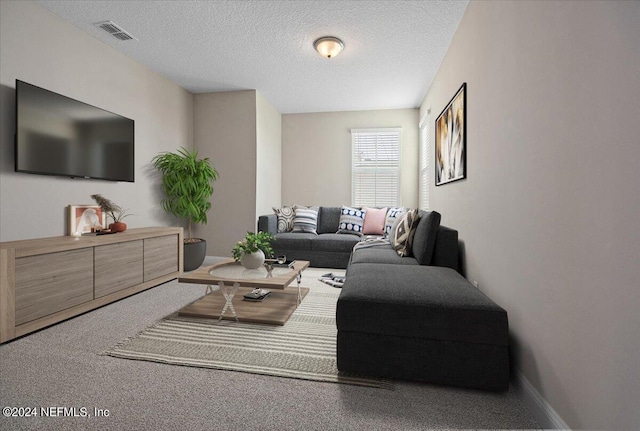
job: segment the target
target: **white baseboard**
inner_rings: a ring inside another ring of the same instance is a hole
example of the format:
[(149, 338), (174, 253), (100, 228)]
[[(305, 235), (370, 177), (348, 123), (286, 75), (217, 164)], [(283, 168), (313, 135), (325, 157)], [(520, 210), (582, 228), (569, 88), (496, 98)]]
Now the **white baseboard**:
[(541, 428), (546, 429), (571, 430), (560, 416), (539, 392), (533, 386), (519, 370), (516, 370), (515, 382), (515, 389), (525, 405), (529, 410), (537, 421)]

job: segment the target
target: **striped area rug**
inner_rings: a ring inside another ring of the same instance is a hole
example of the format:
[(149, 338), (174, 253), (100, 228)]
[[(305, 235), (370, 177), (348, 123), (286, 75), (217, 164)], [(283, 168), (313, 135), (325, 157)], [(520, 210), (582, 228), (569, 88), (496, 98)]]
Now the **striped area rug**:
[(331, 270), (310, 268), (304, 271), (302, 286), (311, 288), (302, 303), (284, 326), (276, 326), (184, 317), (173, 314), (135, 336), (122, 342), (104, 354), (120, 358), (151, 361), (169, 364), (246, 372), (265, 375), (393, 389), (393, 383), (387, 380), (353, 375), (339, 372), (336, 365), (336, 336), (335, 309), (340, 290), (326, 285), (316, 280), (321, 275)]

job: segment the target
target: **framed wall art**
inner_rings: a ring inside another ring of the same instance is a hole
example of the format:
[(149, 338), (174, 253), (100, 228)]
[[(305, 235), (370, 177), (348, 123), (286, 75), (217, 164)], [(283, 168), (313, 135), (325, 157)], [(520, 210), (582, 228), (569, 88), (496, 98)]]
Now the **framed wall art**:
[(69, 205), (68, 222), (68, 235), (75, 235), (99, 231), (107, 228), (107, 219), (106, 215), (99, 206), (91, 205)]
[(435, 160), (436, 180), (435, 185), (437, 186), (466, 178), (466, 81), (456, 93), (448, 104), (437, 118), (435, 124)]

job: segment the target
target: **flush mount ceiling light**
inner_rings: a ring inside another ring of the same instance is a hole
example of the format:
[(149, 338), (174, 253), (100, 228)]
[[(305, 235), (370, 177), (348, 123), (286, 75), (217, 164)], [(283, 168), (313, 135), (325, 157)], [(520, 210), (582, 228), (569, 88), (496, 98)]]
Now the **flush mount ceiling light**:
[(314, 42), (314, 46), (318, 53), (323, 56), (327, 58), (332, 58), (338, 55), (344, 48), (344, 44), (339, 38), (333, 37), (328, 36), (326, 37), (322, 37), (318, 39)]

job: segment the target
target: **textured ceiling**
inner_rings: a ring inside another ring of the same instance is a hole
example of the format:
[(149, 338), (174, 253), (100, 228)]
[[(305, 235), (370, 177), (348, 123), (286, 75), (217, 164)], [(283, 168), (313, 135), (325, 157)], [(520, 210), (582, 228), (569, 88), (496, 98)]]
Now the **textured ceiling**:
[[(282, 113), (406, 108), (420, 106), (467, 6), (467, 1), (149, 1), (48, 1), (40, 0), (39, 4), (117, 50), (154, 70), (193, 93), (256, 89)], [(328, 60), (315, 53), (313, 40), (324, 35), (337, 36), (345, 42), (345, 49), (338, 57)], [(112, 20), (138, 40), (119, 41), (93, 25), (106, 20)]]

